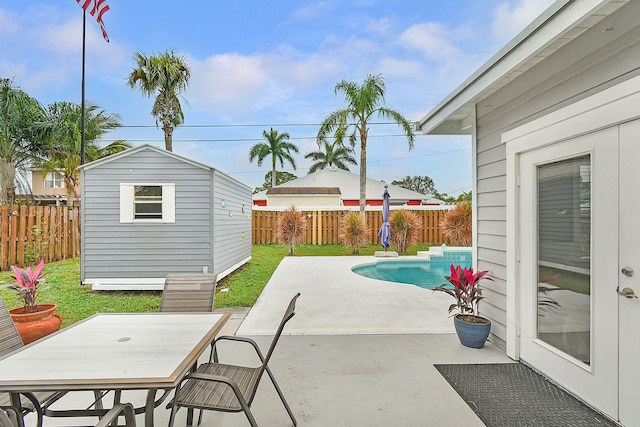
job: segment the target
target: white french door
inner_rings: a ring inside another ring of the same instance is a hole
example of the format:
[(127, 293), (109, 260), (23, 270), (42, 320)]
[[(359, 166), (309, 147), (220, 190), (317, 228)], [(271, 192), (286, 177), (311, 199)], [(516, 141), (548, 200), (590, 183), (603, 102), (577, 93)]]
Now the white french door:
[[(640, 176), (638, 164), (640, 160), (640, 146), (638, 139), (640, 132), (640, 119), (620, 126), (620, 174), (619, 243), (618, 284), (620, 292), (627, 288), (636, 296), (640, 295), (640, 195)], [(640, 370), (638, 366), (640, 359), (640, 300), (632, 295), (619, 296), (619, 408), (619, 419), (626, 427), (640, 426), (640, 417), (638, 417), (638, 406), (640, 402)]]
[[(519, 264), (518, 283), (520, 319), (520, 355), (523, 360), (603, 412), (618, 420), (619, 391), (619, 339), (624, 340), (622, 327), (619, 331), (618, 306), (620, 298), (616, 292), (619, 276), (619, 226), (625, 222), (618, 218), (627, 214), (618, 206), (625, 196), (619, 197), (619, 127), (616, 126), (520, 154), (519, 166), (520, 184), (519, 192)], [(620, 363), (629, 363), (621, 358)]]

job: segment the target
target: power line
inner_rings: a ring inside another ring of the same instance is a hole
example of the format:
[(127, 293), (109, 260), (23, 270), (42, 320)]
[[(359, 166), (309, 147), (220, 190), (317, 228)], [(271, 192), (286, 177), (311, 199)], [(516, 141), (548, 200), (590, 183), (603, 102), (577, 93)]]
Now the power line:
[[(202, 124), (186, 125), (184, 124), (177, 127), (180, 128), (224, 128), (247, 127), (269, 127), (273, 128), (278, 127), (294, 127), (321, 126), (321, 123), (281, 123), (277, 124)], [(159, 128), (155, 125), (122, 125), (118, 128)], [(395, 122), (369, 122), (368, 125), (399, 125)]]

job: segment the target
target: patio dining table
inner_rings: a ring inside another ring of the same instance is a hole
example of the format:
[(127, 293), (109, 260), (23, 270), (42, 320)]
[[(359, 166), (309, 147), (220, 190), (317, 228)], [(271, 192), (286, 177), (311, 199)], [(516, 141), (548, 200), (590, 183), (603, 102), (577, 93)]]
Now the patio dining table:
[[(155, 399), (157, 390), (172, 390), (197, 362), (198, 358), (206, 349), (229, 318), (230, 313), (110, 313), (95, 315), (42, 339), (30, 344), (0, 360), (0, 391), (11, 392), (13, 406), (19, 405), (19, 392), (61, 390), (66, 391), (95, 390), (112, 390), (116, 392), (114, 404), (118, 402), (122, 390), (148, 390), (146, 405), (136, 411), (145, 413), (145, 426), (153, 427), (153, 412), (158, 403)], [(99, 415), (107, 410), (99, 408), (69, 411), (67, 415)]]

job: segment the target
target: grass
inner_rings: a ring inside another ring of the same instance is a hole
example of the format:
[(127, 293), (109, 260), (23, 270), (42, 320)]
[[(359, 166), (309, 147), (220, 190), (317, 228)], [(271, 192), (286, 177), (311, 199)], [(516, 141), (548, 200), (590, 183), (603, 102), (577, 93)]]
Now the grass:
[[(113, 291), (94, 291), (88, 286), (80, 286), (80, 271), (79, 258), (48, 264), (44, 271), (51, 271), (46, 278), (48, 288), (39, 292), (38, 303), (58, 303), (57, 313), (63, 318), (62, 327), (66, 327), (98, 312), (152, 312), (160, 309), (161, 292)], [(215, 308), (241, 307), (249, 307), (253, 305), (282, 259), (287, 256), (288, 250), (286, 245), (254, 245), (252, 249), (252, 257), (251, 261), (230, 275), (219, 281), (215, 302)], [(351, 256), (351, 249), (342, 245), (300, 245), (295, 248), (294, 256)], [(15, 308), (21, 305), (13, 291), (6, 289), (0, 289), (0, 294), (9, 308)], [(360, 255), (373, 255), (375, 251), (380, 250), (380, 245), (374, 244), (360, 249)], [(0, 284), (12, 282), (11, 271), (0, 272)], [(409, 255), (415, 255), (417, 251), (428, 250), (428, 245), (417, 245), (409, 248)]]

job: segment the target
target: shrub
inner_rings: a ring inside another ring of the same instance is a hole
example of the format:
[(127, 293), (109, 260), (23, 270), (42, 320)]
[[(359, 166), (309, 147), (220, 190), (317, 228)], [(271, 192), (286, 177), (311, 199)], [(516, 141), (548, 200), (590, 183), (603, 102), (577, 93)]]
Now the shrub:
[(440, 224), (441, 230), (449, 242), (457, 246), (470, 246), (472, 242), (472, 211), (471, 204), (465, 201), (457, 204), (455, 208), (446, 213)]
[(296, 211), (293, 205), (290, 208), (284, 211), (277, 221), (277, 238), (279, 239), (288, 245), (289, 254), (294, 254), (295, 245), (304, 243), (307, 226), (307, 219), (300, 211)]
[(414, 212), (402, 210), (394, 210), (390, 217), (391, 243), (397, 247), (398, 252), (405, 254), (407, 253), (409, 246), (417, 243), (420, 237), (420, 231), (422, 228), (422, 224), (420, 219)]
[(369, 243), (369, 230), (366, 225), (365, 216), (357, 212), (350, 212), (344, 216), (341, 222), (339, 236), (340, 240), (344, 245), (352, 248), (352, 254), (359, 254), (359, 249)]

